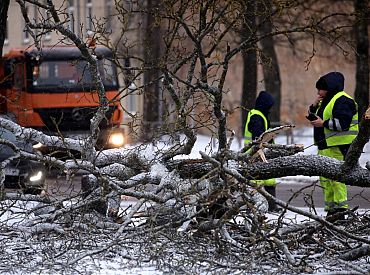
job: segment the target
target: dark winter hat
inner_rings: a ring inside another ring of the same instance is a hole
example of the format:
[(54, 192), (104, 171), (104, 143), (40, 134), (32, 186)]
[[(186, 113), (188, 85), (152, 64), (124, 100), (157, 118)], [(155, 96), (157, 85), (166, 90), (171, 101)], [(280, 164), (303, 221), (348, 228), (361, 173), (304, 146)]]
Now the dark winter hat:
[(316, 83), (316, 88), (319, 90), (324, 90), (328, 91), (328, 87), (327, 83), (323, 77), (320, 77), (318, 81)]
[(256, 99), (255, 108), (263, 112), (268, 113), (274, 104), (275, 101), (271, 94), (266, 91), (261, 91)]
[(332, 94), (335, 94), (341, 91), (343, 91), (344, 87), (344, 82), (345, 80), (343, 74), (339, 72), (337, 72), (333, 71), (335, 72), (330, 72), (326, 74), (321, 77), (324, 81), (326, 85), (327, 91)]

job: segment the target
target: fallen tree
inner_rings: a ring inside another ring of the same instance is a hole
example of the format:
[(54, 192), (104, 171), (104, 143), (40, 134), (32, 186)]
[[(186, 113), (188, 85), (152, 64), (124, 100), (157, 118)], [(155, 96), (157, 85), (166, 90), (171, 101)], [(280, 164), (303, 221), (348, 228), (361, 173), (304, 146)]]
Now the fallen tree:
[[(2, 232), (8, 242), (14, 235), (24, 245), (15, 253), (15, 248), (3, 255), (10, 264), (12, 255), (30, 255), (32, 250), (43, 251), (46, 260), (43, 265), (54, 265), (53, 269), (75, 268), (87, 258), (122, 254), (127, 267), (139, 262), (149, 261), (160, 269), (179, 272), (213, 272), (222, 271), (256, 273), (266, 273), (262, 266), (269, 266), (269, 270), (276, 273), (290, 272), (309, 273), (322, 270), (315, 263), (330, 264), (361, 274), (369, 271), (369, 265), (362, 267), (345, 262), (369, 255), (367, 232), (370, 220), (367, 213), (361, 215), (349, 210), (346, 222), (332, 224), (313, 212), (305, 211), (270, 195), (260, 186), (250, 180), (299, 175), (322, 176), (355, 186), (370, 187), (370, 171), (358, 165), (359, 157), (370, 136), (369, 116), (365, 114), (360, 123), (360, 130), (344, 162), (321, 156), (297, 154), (304, 149), (301, 145), (268, 144), (269, 139), (294, 126), (288, 125), (272, 129), (239, 151), (230, 150), (230, 145), (234, 137), (227, 127), (227, 113), (223, 107), (224, 86), (230, 60), (256, 38), (251, 36), (238, 45), (221, 42), (229, 29), (223, 25), (222, 16), (229, 16), (233, 1), (215, 7), (213, 1), (193, 6), (199, 10), (199, 17), (191, 13), (192, 26), (183, 20), (190, 10), (179, 2), (171, 3), (178, 8), (177, 12), (160, 10), (157, 19), (168, 18), (168, 34), (165, 38), (167, 54), (159, 65), (146, 69), (160, 69), (163, 89), (171, 100), (175, 119), (168, 122), (149, 143), (141, 143), (133, 147), (99, 151), (95, 149), (99, 124), (104, 118), (107, 104), (102, 80), (97, 70), (95, 57), (83, 40), (65, 27), (59, 12), (50, 0), (46, 5), (30, 0), (18, 1), (30, 32), (43, 29), (56, 30), (70, 39), (80, 49), (90, 66), (101, 105), (91, 124), (91, 136), (84, 141), (58, 136), (51, 136), (33, 129), (26, 129), (9, 120), (0, 118), (0, 125), (12, 132), (20, 139), (29, 139), (42, 144), (80, 152), (81, 158), (58, 159), (50, 155), (33, 154), (20, 150), (18, 158), (28, 158), (52, 165), (67, 175), (67, 180), (72, 179), (79, 170), (84, 172), (81, 190), (54, 197), (47, 193), (40, 196), (5, 194), (2, 203), (4, 214), (8, 211), (23, 215), (20, 222), (4, 219)], [(193, 123), (198, 120), (203, 128), (212, 127), (217, 141), (217, 150), (213, 153), (200, 152), (201, 159), (189, 159), (182, 157), (191, 153), (197, 138), (196, 127)], [(49, 11), (52, 16), (47, 22), (37, 24), (28, 18), (25, 2)], [(284, 210), (276, 220), (268, 220), (266, 198), (275, 200)], [(175, 47), (179, 35), (192, 47), (175, 62), (173, 56), (179, 48)], [(306, 223), (286, 222), (287, 211), (305, 216), (312, 220)], [(197, 105), (205, 102), (205, 111), (194, 117)], [(31, 262), (23, 268), (33, 270), (40, 262)], [(176, 137), (166, 144), (160, 142), (165, 136)], [(201, 120), (206, 112), (212, 123)], [(206, 46), (210, 38), (219, 44)], [(221, 51), (225, 54), (218, 60), (214, 59)], [(186, 76), (179, 74), (181, 69), (187, 71)], [(146, 14), (139, 6), (136, 12)], [(45, 241), (41, 244), (34, 241), (39, 238)], [(336, 270), (334, 266), (323, 270)], [(216, 30), (225, 29), (218, 35)], [(213, 68), (220, 71), (215, 75)], [(146, 86), (137, 88), (145, 91)], [(145, 70), (134, 77), (138, 78)]]

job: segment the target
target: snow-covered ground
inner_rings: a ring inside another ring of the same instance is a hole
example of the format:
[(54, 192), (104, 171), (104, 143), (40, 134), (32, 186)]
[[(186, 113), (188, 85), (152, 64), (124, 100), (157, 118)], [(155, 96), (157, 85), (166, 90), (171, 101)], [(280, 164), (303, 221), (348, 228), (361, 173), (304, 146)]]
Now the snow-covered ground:
[[(293, 137), (282, 134), (278, 135), (275, 139), (275, 143), (284, 145), (291, 144), (303, 144), (305, 149), (299, 154), (310, 155), (317, 155), (317, 147), (313, 143), (313, 129), (309, 127), (305, 128), (293, 128)], [(217, 149), (217, 144), (215, 140), (203, 135), (199, 135), (196, 143), (189, 158), (200, 158), (199, 151), (206, 152), (215, 152)], [(300, 185), (310, 183), (319, 179), (319, 177), (312, 177), (299, 175), (297, 176), (291, 176), (277, 179), (277, 183), (280, 184), (287, 183)], [(365, 167), (366, 162), (370, 161), (370, 144), (367, 143), (359, 160), (360, 166)], [(303, 216), (288, 212), (286, 216), (289, 219), (294, 219), (298, 221), (307, 221), (307, 218)], [(234, 139), (230, 148), (237, 151), (241, 149), (243, 145), (243, 141), (241, 140)], [(316, 208), (318, 215), (326, 216), (323, 208)], [(365, 209), (359, 209), (359, 214), (368, 211)], [(269, 217), (273, 219), (277, 215), (269, 215)], [(307, 210), (307, 207), (302, 209)]]
[[(275, 139), (275, 144), (281, 144), (285, 145), (290, 144), (303, 144), (305, 149), (299, 154), (310, 155), (317, 155), (317, 147), (313, 143), (313, 132), (312, 128), (293, 128), (293, 138), (284, 134), (278, 135)], [(215, 152), (217, 149), (217, 141), (214, 139), (212, 139), (208, 136), (198, 135), (197, 141), (190, 155), (185, 157), (192, 158), (200, 158), (199, 150), (206, 153)], [(288, 182), (292, 183), (294, 182), (298, 184), (302, 183), (306, 183), (308, 181), (313, 181), (318, 179), (318, 177), (295, 176), (293, 177), (287, 177), (278, 179), (278, 183), (281, 182)], [(368, 143), (364, 146), (364, 150), (359, 160), (360, 166), (365, 167), (366, 162), (370, 161), (370, 144)], [(231, 149), (237, 151), (241, 149), (243, 145), (243, 141), (241, 140), (234, 139), (231, 146)]]
[[(293, 144), (303, 144), (305, 149), (301, 154), (310, 155), (317, 155), (317, 147), (313, 143), (313, 132), (312, 128), (294, 128), (293, 131)], [(207, 136), (202, 135), (198, 135), (197, 141), (189, 157), (198, 158), (200, 157), (199, 151), (207, 152), (215, 152), (217, 149), (217, 141)], [(367, 161), (370, 161), (370, 144), (366, 143), (363, 153), (360, 158), (360, 165), (364, 167)], [(284, 145), (288, 144), (292, 144), (291, 141), (292, 137), (288, 137), (284, 134), (279, 134), (275, 139), (275, 143)], [(241, 140), (234, 139), (231, 146), (231, 150), (240, 150), (243, 145), (243, 141)]]
[[(96, 257), (93, 258), (87, 257), (78, 262), (76, 268), (76, 272), (80, 273), (91, 274), (139, 274), (143, 275), (152, 274), (165, 274), (149, 264), (142, 263), (132, 268), (126, 268), (128, 260), (124, 257), (116, 256), (109, 259)], [(34, 218), (34, 214), (27, 214), (23, 209), (30, 209), (34, 206), (33, 203), (20, 202), (12, 206), (12, 211), (9, 211), (1, 216), (1, 220), (2, 224), (9, 226), (15, 225)], [(305, 149), (302, 154), (317, 154), (317, 148), (313, 146), (312, 133), (312, 129), (294, 129), (294, 143), (304, 145)], [(189, 158), (200, 158), (199, 151), (207, 152), (208, 153), (217, 151), (216, 141), (210, 139), (209, 137), (200, 135), (194, 148)], [(288, 211), (284, 217), (284, 221), (299, 223), (309, 221), (307, 217), (293, 213)], [(294, 183), (306, 182), (306, 179), (315, 180), (311, 177), (296, 176), (279, 179), (279, 181), (296, 182)], [(361, 165), (365, 165), (366, 162), (370, 160), (370, 148), (367, 143), (360, 160)], [(275, 143), (280, 144), (287, 144), (287, 136), (281, 135), (275, 139)], [(242, 141), (234, 140), (231, 147), (234, 151), (241, 149)], [(276, 221), (280, 217), (276, 214), (267, 214), (267, 219), (271, 222)], [(316, 208), (318, 216), (324, 216), (325, 214), (322, 208)], [(136, 202), (132, 201), (123, 201), (121, 205), (125, 207)], [(45, 270), (39, 269), (36, 274), (52, 274)], [(10, 244), (7, 249), (17, 249), (17, 244)], [(360, 213), (367, 211), (366, 209), (359, 209)], [(11, 274), (22, 274), (22, 272), (17, 272)], [(70, 274), (62, 272), (59, 274)], [(306, 207), (301, 209), (308, 210)]]

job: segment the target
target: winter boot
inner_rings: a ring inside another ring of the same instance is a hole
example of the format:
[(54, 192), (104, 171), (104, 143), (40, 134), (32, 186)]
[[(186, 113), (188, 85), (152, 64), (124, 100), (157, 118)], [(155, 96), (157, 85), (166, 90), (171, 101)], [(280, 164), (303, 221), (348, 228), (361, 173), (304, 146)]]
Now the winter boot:
[(345, 220), (345, 214), (344, 212), (348, 210), (345, 208), (337, 208), (335, 209), (331, 209), (328, 211), (325, 219), (329, 222), (333, 223), (334, 222), (340, 220)]
[[(278, 213), (282, 211), (282, 209), (278, 206), (276, 205), (275, 201), (271, 199), (267, 199), (268, 203), (268, 212)], [(276, 187), (275, 185), (273, 186), (264, 186), (265, 191), (269, 193), (271, 195), (275, 197), (276, 197)]]

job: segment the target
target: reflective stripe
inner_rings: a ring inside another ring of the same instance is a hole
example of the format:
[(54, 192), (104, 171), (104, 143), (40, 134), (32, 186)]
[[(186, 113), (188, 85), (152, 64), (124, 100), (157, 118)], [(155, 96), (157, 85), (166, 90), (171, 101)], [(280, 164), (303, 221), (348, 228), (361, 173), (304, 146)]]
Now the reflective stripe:
[(341, 91), (332, 98), (324, 109), (323, 114), (323, 120), (328, 122), (328, 128), (324, 127), (324, 132), (327, 146), (329, 147), (348, 144), (352, 143), (353, 139), (355, 138), (358, 133), (358, 119), (357, 104), (354, 100), (356, 107), (356, 112), (352, 118), (351, 124), (348, 130), (343, 130), (340, 124), (338, 119), (334, 118), (332, 112), (337, 99), (344, 96), (353, 100), (350, 96), (343, 91)]
[(334, 129), (334, 126), (333, 121), (331, 118), (328, 123), (328, 128), (332, 130)]
[(325, 137), (328, 138), (335, 136), (344, 136), (355, 135), (355, 137), (358, 133), (358, 131), (344, 131), (340, 132), (335, 132), (327, 133), (326, 132)]
[(339, 119), (335, 118), (333, 120), (336, 128), (338, 131), (342, 131), (342, 128), (340, 124)]

